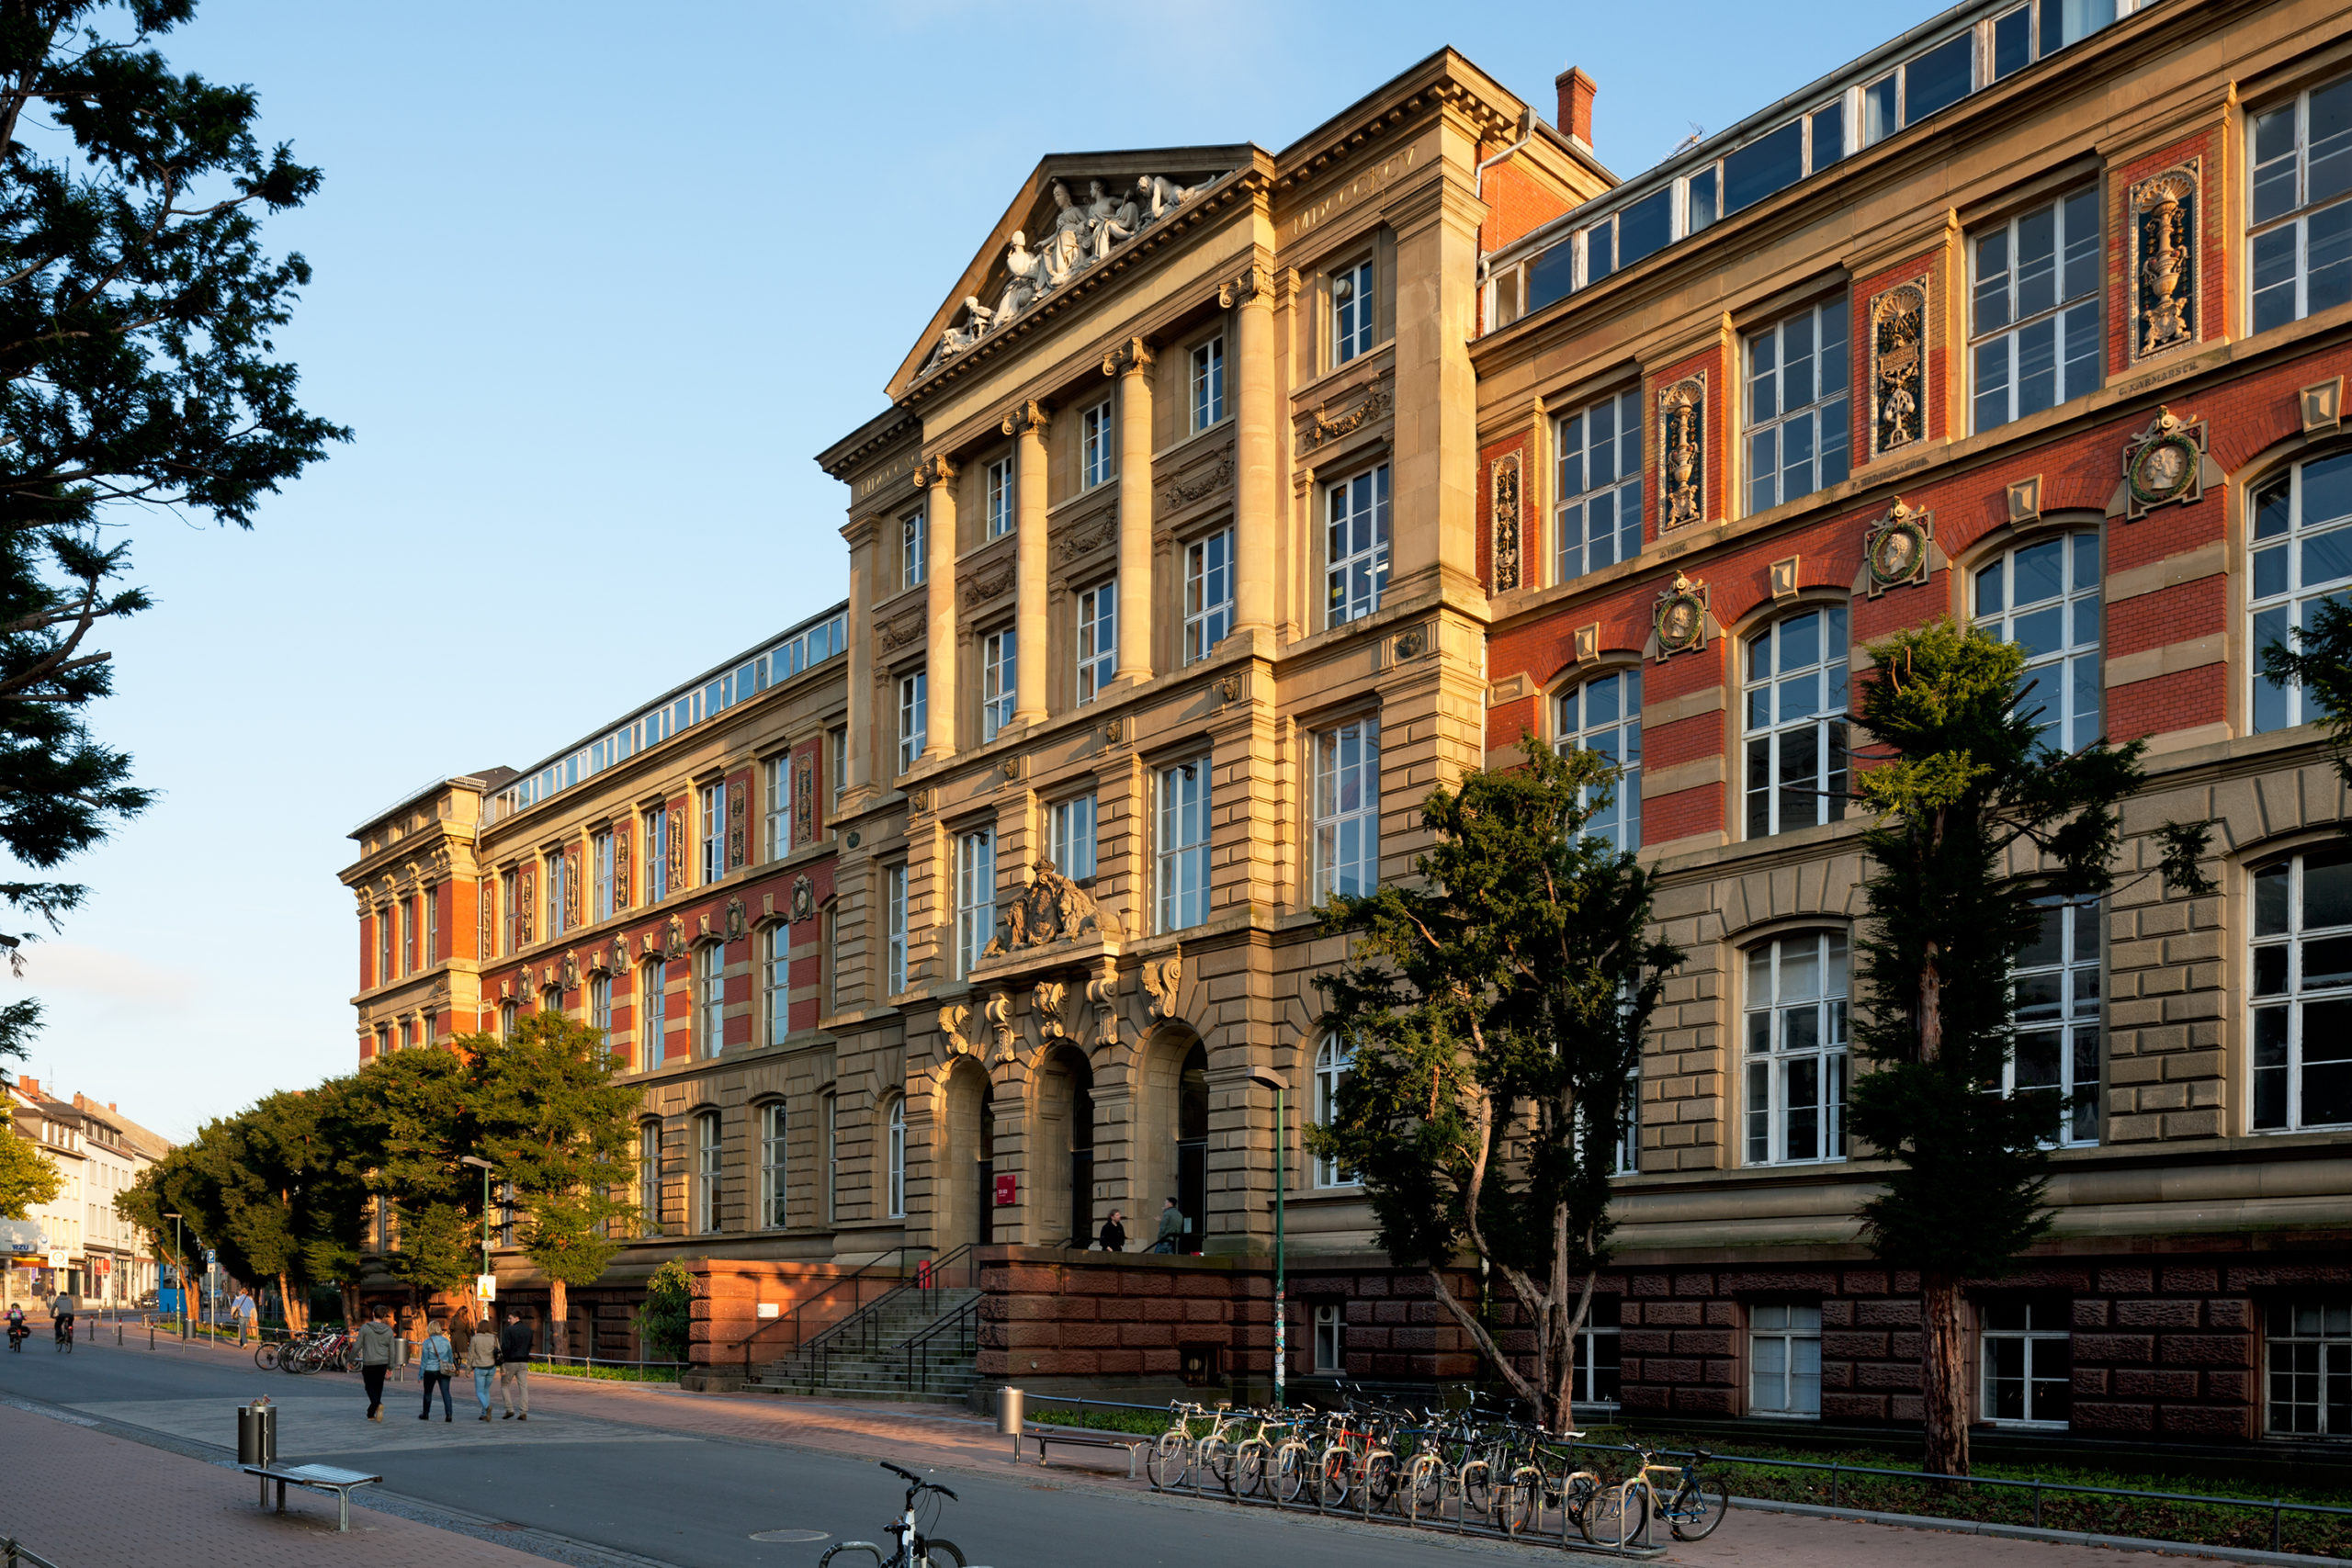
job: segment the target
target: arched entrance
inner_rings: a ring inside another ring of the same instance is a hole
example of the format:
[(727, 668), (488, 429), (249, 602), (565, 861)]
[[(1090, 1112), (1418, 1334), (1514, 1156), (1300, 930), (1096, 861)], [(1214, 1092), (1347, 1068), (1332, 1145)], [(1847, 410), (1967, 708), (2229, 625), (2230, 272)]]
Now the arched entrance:
[(1187, 1224), (1177, 1250), (1189, 1254), (1201, 1252), (1205, 1226), (1206, 1156), (1209, 1114), (1205, 1046), (1196, 1041), (1182, 1061), (1178, 1083), (1176, 1144), (1176, 1199)]
[(972, 1239), (985, 1246), (993, 1240), (995, 1203), (994, 1179), (994, 1134), (993, 1084), (984, 1083), (980, 1091), (978, 1108), (978, 1145), (976, 1208), (978, 1219)]

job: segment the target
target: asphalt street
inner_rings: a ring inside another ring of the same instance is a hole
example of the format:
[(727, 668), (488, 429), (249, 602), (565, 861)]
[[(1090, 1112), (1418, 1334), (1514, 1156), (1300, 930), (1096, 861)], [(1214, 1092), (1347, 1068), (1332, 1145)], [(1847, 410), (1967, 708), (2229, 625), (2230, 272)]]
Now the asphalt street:
[[(368, 1423), (357, 1376), (328, 1373), (295, 1378), (196, 1352), (144, 1349), (135, 1330), (125, 1348), (86, 1345), (66, 1357), (38, 1336), (20, 1356), (0, 1351), (0, 1399), (13, 1395), (187, 1452), (208, 1443), (220, 1461), (233, 1458), (236, 1405), (262, 1393), (280, 1405), (280, 1458), (360, 1466), (387, 1476), (386, 1489), (413, 1500), (684, 1568), (813, 1565), (828, 1544), (844, 1539), (888, 1541), (883, 1528), (899, 1508), (902, 1485), (866, 1457), (828, 1454), (564, 1414), (547, 1402), (532, 1422), (476, 1421), (470, 1386), (459, 1390), (458, 1420), (419, 1422), (414, 1382), (391, 1385), (383, 1423)], [(1246, 1558), (1317, 1568), (1524, 1558), (1522, 1550), (1156, 1499), (1009, 1468), (1001, 1478), (958, 1469), (936, 1474), (959, 1495), (932, 1529), (962, 1547), (969, 1562), (1005, 1568), (1109, 1563), (1224, 1568)], [(767, 1531), (815, 1532), (809, 1541), (755, 1541)]]

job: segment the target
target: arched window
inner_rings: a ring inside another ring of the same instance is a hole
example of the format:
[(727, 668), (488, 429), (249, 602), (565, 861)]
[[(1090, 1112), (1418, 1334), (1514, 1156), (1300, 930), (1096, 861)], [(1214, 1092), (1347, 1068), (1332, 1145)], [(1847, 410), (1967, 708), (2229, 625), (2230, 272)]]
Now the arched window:
[[(1326, 1036), (1317, 1050), (1315, 1071), (1315, 1111), (1318, 1125), (1330, 1126), (1337, 1117), (1339, 1093), (1351, 1074), (1355, 1053), (1351, 1043), (1336, 1034)], [(1321, 1189), (1356, 1185), (1356, 1175), (1334, 1159), (1318, 1156), (1315, 1162), (1315, 1184)]]
[(1747, 837), (1752, 840), (1842, 819), (1848, 782), (1848, 611), (1841, 604), (1790, 614), (1747, 638), (1745, 695)]
[(905, 1100), (901, 1097), (892, 1100), (887, 1121), (887, 1140), (888, 1215), (891, 1218), (904, 1218), (906, 1212), (905, 1201), (906, 1125)]
[(2352, 1124), (2352, 850), (2332, 845), (2286, 856), (2257, 867), (2253, 876), (2252, 1049), (2251, 1120), (2254, 1131), (2283, 1131)]
[(759, 1107), (761, 1192), (760, 1223), (766, 1229), (783, 1229), (786, 1224), (786, 1114), (784, 1101), (769, 1101)]
[(2096, 742), (2101, 733), (2102, 696), (2100, 540), (2094, 532), (2042, 539), (2012, 550), (1980, 568), (1973, 576), (1973, 625), (2000, 640), (2020, 646), (2029, 659), (2020, 681), (2026, 712), (2039, 708), (2041, 743), (2065, 753)]
[(1641, 753), (1641, 671), (1634, 667), (1593, 677), (1564, 694), (1558, 700), (1556, 733), (1560, 750), (1592, 750), (1623, 769), (1623, 776), (1611, 788), (1612, 800), (1587, 822), (1584, 832), (1627, 851), (1638, 849), (1641, 841), (1640, 762)]
[(640, 1213), (640, 1235), (658, 1236), (662, 1234), (662, 1213), (661, 1175), (662, 1153), (662, 1123), (650, 1118), (639, 1125), (639, 1146), (638, 1206)]
[(695, 1119), (695, 1227), (699, 1234), (715, 1234), (720, 1229), (723, 1150), (720, 1118), (716, 1111), (700, 1113)]
[(1844, 1116), (1847, 1066), (1848, 939), (1842, 931), (1807, 932), (1759, 942), (1747, 950), (1744, 1007), (1746, 1076), (1746, 1162), (1751, 1166), (1844, 1158)]
[(2301, 463), (2261, 485), (2254, 494), (2249, 600), (2251, 618), (2250, 663), (2253, 669), (2252, 728), (2260, 733), (2315, 720), (2320, 715), (2308, 692), (2262, 678), (2265, 651), (2273, 644), (2292, 647), (2289, 629), (2304, 626), (2315, 604), (2344, 593), (2352, 578), (2352, 452)]

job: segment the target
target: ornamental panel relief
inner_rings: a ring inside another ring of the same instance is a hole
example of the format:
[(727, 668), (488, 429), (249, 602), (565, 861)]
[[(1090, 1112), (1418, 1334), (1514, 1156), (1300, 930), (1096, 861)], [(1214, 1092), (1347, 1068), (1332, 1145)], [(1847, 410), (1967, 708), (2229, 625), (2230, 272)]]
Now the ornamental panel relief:
[(1679, 379), (1659, 393), (1660, 480), (1659, 531), (1700, 522), (1705, 513), (1706, 459), (1705, 455), (1706, 373), (1702, 370)]
[(2132, 297), (2131, 358), (2135, 361), (2197, 341), (2199, 277), (2199, 207), (2201, 160), (2194, 159), (2132, 185), (2127, 199), (2131, 238)]
[(1521, 456), (1514, 452), (1497, 458), (1492, 467), (1491, 490), (1491, 570), (1493, 591), (1498, 593), (1516, 590), (1521, 584)]
[(1928, 278), (1924, 274), (1915, 280), (1894, 287), (1873, 297), (1869, 303), (1871, 431), (1871, 456), (1882, 456), (1917, 442), (1924, 433), (1927, 410), (1924, 378)]

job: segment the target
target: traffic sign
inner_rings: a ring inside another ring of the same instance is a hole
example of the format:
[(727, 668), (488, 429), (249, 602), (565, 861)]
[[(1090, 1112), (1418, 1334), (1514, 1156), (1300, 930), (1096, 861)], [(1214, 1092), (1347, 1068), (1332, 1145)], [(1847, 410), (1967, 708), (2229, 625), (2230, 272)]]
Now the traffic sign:
[(65, 1269), (71, 1267), (70, 1253), (64, 1250), (53, 1249), (48, 1253), (48, 1267), (53, 1269)]
[(485, 1303), (494, 1303), (496, 1300), (496, 1278), (493, 1272), (476, 1276), (475, 1288), (478, 1298)]

